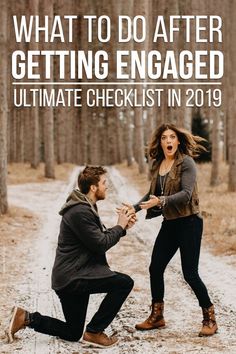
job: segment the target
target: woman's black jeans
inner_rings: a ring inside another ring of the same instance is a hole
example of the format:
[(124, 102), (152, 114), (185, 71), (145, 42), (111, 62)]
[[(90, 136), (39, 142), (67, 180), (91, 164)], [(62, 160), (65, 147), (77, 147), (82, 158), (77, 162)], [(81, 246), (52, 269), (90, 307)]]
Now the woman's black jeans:
[(164, 272), (168, 264), (178, 249), (180, 249), (181, 261), (182, 268), (184, 279), (190, 286), (194, 292), (199, 302), (199, 305), (204, 308), (208, 308), (212, 305), (206, 287), (199, 276), (198, 269), (200, 250), (203, 226), (203, 219), (196, 215), (191, 215), (191, 216), (170, 220), (164, 219), (153, 249), (152, 257), (150, 267), (150, 277), (152, 297), (152, 302), (162, 302), (164, 298)]
[(104, 330), (112, 321), (120, 309), (125, 300), (132, 289), (134, 282), (128, 275), (116, 272), (116, 275), (107, 278), (93, 279), (88, 280), (82, 279), (73, 282), (63, 291), (58, 291), (57, 294), (60, 299), (64, 315), (66, 322), (46, 316), (44, 316), (37, 312), (30, 314), (30, 327), (36, 331), (42, 333), (60, 337), (60, 338), (71, 341), (77, 341), (81, 338), (83, 331), (90, 294), (102, 293), (106, 293), (106, 295), (101, 303), (99, 308), (89, 323), (86, 328), (87, 331), (96, 333)]

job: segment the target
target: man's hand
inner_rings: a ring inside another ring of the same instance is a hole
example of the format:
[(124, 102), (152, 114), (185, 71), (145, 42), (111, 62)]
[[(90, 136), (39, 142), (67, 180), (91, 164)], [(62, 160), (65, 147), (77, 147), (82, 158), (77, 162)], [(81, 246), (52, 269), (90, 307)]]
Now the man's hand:
[(150, 195), (150, 199), (148, 201), (140, 203), (141, 210), (142, 209), (147, 209), (151, 208), (155, 206), (160, 206), (161, 204), (161, 202), (159, 198), (153, 195)]
[(137, 220), (136, 214), (134, 214), (128, 223), (126, 227), (126, 229), (131, 229), (129, 228), (133, 227)]
[(119, 217), (118, 218), (117, 225), (119, 225), (124, 229), (128, 228), (132, 226), (136, 220), (136, 216), (134, 212), (130, 210), (125, 206), (121, 207), (118, 212)]

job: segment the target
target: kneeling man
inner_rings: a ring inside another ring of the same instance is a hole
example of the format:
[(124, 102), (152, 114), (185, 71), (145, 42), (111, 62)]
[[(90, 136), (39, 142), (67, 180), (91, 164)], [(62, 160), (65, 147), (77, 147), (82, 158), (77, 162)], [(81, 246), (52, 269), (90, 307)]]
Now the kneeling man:
[[(19, 307), (14, 307), (9, 326), (6, 331), (9, 342), (13, 342), (15, 333), (26, 326), (31, 328), (38, 332), (58, 337), (71, 341), (78, 341), (83, 334), (83, 341), (93, 344), (99, 347), (108, 347), (117, 343), (118, 339), (114, 336), (108, 337), (104, 331), (116, 315), (133, 287), (133, 281), (128, 275), (112, 271), (109, 267), (106, 258), (106, 251), (115, 245), (126, 233), (126, 229), (132, 226), (135, 222), (135, 215), (128, 211), (125, 207), (119, 211), (117, 225), (107, 230), (101, 222), (96, 205), (97, 201), (105, 199), (107, 189), (106, 170), (102, 167), (91, 166), (86, 168), (79, 174), (78, 181), (79, 188), (73, 191), (60, 211), (62, 217), (55, 260), (52, 272), (52, 286), (60, 300), (65, 318), (65, 322), (54, 318), (42, 315), (38, 312), (31, 313)], [(87, 309), (90, 294), (107, 293), (98, 310), (87, 325), (84, 334), (83, 333)]]

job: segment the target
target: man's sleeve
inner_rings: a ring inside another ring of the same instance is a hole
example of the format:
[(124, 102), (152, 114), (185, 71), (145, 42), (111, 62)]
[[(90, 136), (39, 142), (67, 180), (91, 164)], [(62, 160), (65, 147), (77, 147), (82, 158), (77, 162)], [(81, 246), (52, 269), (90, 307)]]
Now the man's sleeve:
[(124, 234), (124, 230), (121, 226), (117, 225), (103, 232), (96, 221), (96, 217), (90, 208), (85, 207), (84, 209), (83, 207), (77, 212), (71, 212), (69, 216), (65, 216), (65, 221), (72, 230), (76, 235), (81, 242), (89, 249), (93, 252), (99, 254), (103, 254), (109, 249), (115, 245)]

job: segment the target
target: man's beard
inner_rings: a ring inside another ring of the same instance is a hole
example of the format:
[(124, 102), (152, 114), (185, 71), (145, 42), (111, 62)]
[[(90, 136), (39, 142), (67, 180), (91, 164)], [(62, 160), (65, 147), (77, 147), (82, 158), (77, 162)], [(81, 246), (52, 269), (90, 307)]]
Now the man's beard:
[(100, 192), (102, 191), (97, 190), (95, 194), (95, 197), (97, 201), (102, 200), (106, 199), (105, 198), (105, 192)]

